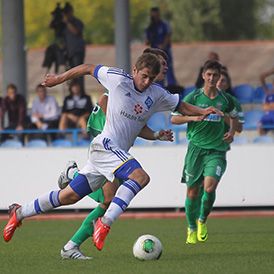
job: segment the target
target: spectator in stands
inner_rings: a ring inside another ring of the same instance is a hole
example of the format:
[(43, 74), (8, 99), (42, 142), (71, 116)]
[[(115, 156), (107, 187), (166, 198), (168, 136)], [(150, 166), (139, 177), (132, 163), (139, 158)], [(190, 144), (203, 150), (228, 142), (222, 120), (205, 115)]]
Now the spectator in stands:
[(269, 130), (274, 129), (274, 88), (269, 88), (266, 83), (266, 78), (273, 74), (274, 74), (274, 68), (262, 73), (260, 76), (260, 80), (264, 91), (266, 96), (265, 97), (263, 105), (263, 109), (265, 112), (259, 123), (259, 127), (258, 130), (260, 135), (266, 135)]
[(31, 121), (33, 125), (35, 128), (44, 130), (49, 129), (56, 129), (58, 128), (59, 118), (59, 108), (56, 100), (55, 97), (47, 95), (47, 91), (46, 87), (40, 84), (36, 86), (36, 92), (37, 96), (34, 100), (32, 104), (31, 117)]
[(74, 79), (70, 84), (69, 90), (71, 95), (66, 96), (64, 100), (62, 112), (60, 121), (59, 125), (59, 129), (62, 130), (73, 127), (80, 127), (85, 135), (86, 125), (87, 119), (93, 107), (90, 96), (86, 95), (82, 90), (78, 80)]
[[(25, 127), (27, 119), (26, 112), (26, 103), (25, 99), (22, 95), (17, 93), (17, 89), (16, 85), (10, 83), (7, 87), (7, 92), (6, 96), (2, 101), (2, 107), (0, 113), (0, 128), (1, 130), (6, 129), (23, 130)], [(4, 118), (6, 113), (8, 114), (8, 120), (7, 118), (8, 123), (6, 128), (4, 125)], [(2, 141), (3, 141), (7, 138), (12, 138), (12, 136), (7, 136), (5, 133), (5, 136), (2, 136)]]
[(158, 48), (164, 50), (168, 56), (168, 63), (167, 80), (167, 84), (168, 86), (173, 85), (171, 86), (177, 85), (177, 81), (176, 80), (173, 68), (173, 62), (171, 46), (171, 37), (172, 33), (169, 24), (161, 19), (160, 10), (158, 7), (153, 7), (150, 11), (150, 23), (148, 27), (146, 28), (145, 33), (146, 38), (145, 43), (149, 46), (153, 48)]
[[(81, 64), (83, 64), (85, 56), (85, 42), (83, 38), (84, 25), (82, 21), (74, 16), (74, 11), (73, 7), (70, 3), (66, 3), (65, 7), (63, 9), (63, 21), (66, 26), (64, 32), (65, 43), (67, 51), (69, 67), (71, 68)], [(84, 93), (84, 79), (83, 77), (78, 79), (82, 90)]]
[[(202, 76), (203, 68), (204, 67), (201, 67), (196, 81), (195, 84), (196, 88), (200, 88), (203, 87), (204, 83), (204, 80)], [(232, 88), (231, 79), (229, 75), (227, 67), (226, 67), (222, 65), (222, 70), (226, 71), (228, 76), (228, 86), (226, 90), (226, 92), (227, 92), (232, 95)], [(218, 53), (211, 51), (208, 55), (207, 60), (216, 61), (220, 62), (220, 59)]]

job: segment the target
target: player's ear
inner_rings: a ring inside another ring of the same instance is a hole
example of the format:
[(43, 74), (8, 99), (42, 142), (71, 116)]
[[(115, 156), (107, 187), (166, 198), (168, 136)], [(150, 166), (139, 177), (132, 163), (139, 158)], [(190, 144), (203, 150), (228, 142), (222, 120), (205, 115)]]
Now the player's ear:
[(133, 75), (134, 77), (137, 73), (137, 69), (135, 65), (133, 68)]
[(205, 81), (205, 73), (203, 71), (202, 76), (202, 77)]

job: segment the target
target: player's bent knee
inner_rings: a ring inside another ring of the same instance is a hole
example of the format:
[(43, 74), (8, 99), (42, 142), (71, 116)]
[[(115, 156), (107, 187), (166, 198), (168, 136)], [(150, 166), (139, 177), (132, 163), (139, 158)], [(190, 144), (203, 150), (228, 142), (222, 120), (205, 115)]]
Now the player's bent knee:
[(199, 193), (199, 188), (198, 186), (196, 187), (187, 188), (187, 197), (191, 199), (194, 199), (198, 197)]
[(149, 183), (150, 179), (149, 175), (142, 169), (137, 169), (135, 170), (130, 174), (129, 179), (131, 179), (135, 181), (143, 188)]

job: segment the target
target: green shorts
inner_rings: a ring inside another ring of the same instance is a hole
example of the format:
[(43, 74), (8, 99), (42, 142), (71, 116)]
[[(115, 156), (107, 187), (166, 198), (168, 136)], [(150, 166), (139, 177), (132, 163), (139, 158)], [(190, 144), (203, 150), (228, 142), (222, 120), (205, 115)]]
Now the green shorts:
[(104, 202), (104, 198), (103, 189), (101, 188), (96, 191), (89, 194), (88, 196), (92, 199), (97, 202), (102, 203)]
[(196, 146), (189, 142), (187, 153), (185, 157), (185, 162), (183, 170), (182, 178), (182, 182), (187, 184), (188, 187), (194, 186), (196, 184), (201, 184), (204, 178), (208, 176), (213, 177), (219, 182), (221, 178), (225, 171), (227, 163), (226, 160), (226, 151), (219, 151), (211, 149), (204, 149)]

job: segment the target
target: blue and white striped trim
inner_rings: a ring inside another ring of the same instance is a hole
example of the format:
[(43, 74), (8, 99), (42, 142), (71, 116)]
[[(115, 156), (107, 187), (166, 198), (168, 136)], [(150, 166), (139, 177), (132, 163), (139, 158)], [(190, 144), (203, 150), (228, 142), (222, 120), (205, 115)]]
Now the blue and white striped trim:
[(104, 66), (102, 65), (97, 65), (94, 70), (93, 76), (98, 80), (98, 73), (100, 68)]
[(118, 158), (124, 162), (128, 160), (128, 158), (126, 155), (125, 156), (123, 152), (119, 150), (115, 150), (115, 151), (111, 149), (111, 150)]
[(53, 207), (57, 207), (60, 206), (59, 194), (60, 190), (58, 191), (52, 191), (49, 196), (50, 202), (51, 203)]
[(40, 207), (38, 199), (37, 198), (34, 202), (34, 208), (37, 214), (43, 213), (42, 212), (41, 207)]
[(112, 202), (116, 204), (124, 211), (125, 211), (128, 205), (125, 201), (117, 197), (114, 197), (112, 200)]
[(141, 186), (136, 182), (131, 180), (128, 180), (122, 184), (124, 186), (131, 190), (134, 194), (135, 195), (141, 190)]

